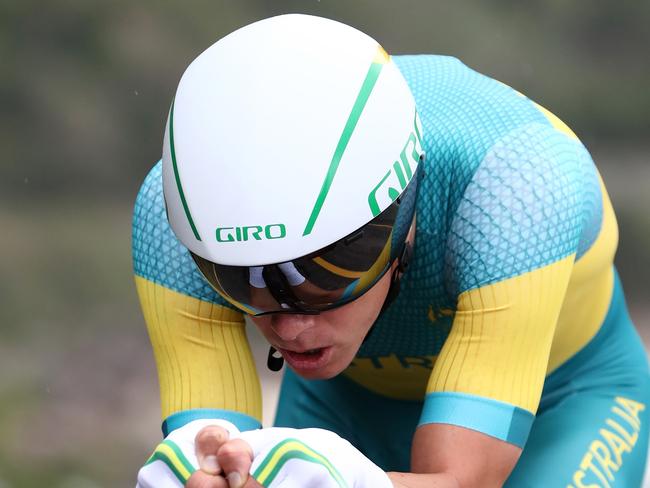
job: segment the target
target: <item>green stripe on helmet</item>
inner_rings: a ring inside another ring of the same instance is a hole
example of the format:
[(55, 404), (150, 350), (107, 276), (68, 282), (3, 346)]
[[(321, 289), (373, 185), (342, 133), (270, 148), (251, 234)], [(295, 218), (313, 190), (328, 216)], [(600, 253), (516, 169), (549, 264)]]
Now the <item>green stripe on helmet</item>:
[(351, 111), (337, 145), (324, 181), (303, 233), (303, 236), (309, 235), (312, 231), (331, 186), (340, 162), (360, 117), (385, 63), (385, 60), (381, 60), (375, 59), (371, 64)]
[(178, 170), (175, 152), (174, 137), (173, 130), (174, 100), (172, 103), (169, 120), (169, 128), (170, 148), (176, 184), (185, 213), (195, 237), (198, 241), (202, 241), (196, 228), (190, 213), (188, 205), (182, 187)]

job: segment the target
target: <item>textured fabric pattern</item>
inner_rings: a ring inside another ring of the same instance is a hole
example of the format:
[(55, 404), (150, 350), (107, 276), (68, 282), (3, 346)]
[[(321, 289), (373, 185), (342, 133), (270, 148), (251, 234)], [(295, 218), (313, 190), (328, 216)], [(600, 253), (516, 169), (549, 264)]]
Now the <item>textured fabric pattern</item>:
[(487, 154), (466, 188), (452, 222), (447, 245), (446, 265), (447, 279), (453, 295), (522, 274), (552, 263), (575, 252), (582, 227), (582, 192), (580, 164), (573, 147), (577, 144), (549, 127), (538, 124), (529, 124), (511, 132), (496, 142)]

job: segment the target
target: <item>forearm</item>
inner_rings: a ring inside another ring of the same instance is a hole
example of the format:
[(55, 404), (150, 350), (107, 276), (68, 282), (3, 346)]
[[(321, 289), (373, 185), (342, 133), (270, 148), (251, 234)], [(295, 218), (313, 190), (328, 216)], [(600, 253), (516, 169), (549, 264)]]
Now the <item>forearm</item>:
[(453, 475), (445, 473), (433, 473), (421, 474), (411, 473), (389, 472), (388, 476), (395, 488), (458, 488), (460, 485)]
[(404, 488), (418, 488), (426, 486), (432, 486), (464, 488), (493, 488), (502, 487), (516, 464), (522, 449), (514, 445), (473, 430), (453, 425), (443, 424), (426, 424), (419, 426), (414, 437), (411, 461), (411, 471), (423, 475), (407, 473), (404, 479), (397, 478)]

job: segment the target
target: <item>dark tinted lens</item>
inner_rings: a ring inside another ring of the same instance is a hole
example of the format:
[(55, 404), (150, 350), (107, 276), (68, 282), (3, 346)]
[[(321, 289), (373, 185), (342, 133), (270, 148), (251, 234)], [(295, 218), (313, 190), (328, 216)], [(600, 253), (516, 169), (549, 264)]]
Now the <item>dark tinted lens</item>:
[(250, 314), (289, 312), (315, 313), (347, 302), (359, 296), (383, 275), (390, 263), (391, 232), (390, 226), (369, 226), (351, 235), (352, 239), (344, 239), (318, 253), (314, 253), (290, 262), (250, 267), (219, 265), (195, 255), (193, 257), (203, 275), (219, 293), (236, 306)]
[(386, 216), (382, 213), (379, 217), (362, 228), (336, 243), (316, 253), (294, 261), (295, 267), (315, 285), (325, 290), (335, 290), (348, 287), (371, 269), (379, 259), (382, 252), (388, 244), (392, 229), (393, 216)]

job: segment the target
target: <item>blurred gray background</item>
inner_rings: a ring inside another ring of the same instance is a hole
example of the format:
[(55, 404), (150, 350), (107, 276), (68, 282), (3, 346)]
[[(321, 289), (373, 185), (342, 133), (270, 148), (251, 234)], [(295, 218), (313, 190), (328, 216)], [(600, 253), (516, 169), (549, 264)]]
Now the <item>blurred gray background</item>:
[(563, 0), (418, 2), (306, 0), (300, 1), (164, 1), (6, 0), (0, 4), (0, 146), (2, 150), (0, 196), (0, 488), (46, 486), (56, 488), (133, 486), (136, 472), (160, 437), (156, 373), (133, 282), (130, 257), (130, 212), (138, 188), (146, 172), (160, 158), (163, 127), (176, 84), (188, 63), (219, 37), (254, 20), (285, 12), (313, 13), (346, 22), (377, 38), (390, 53), (438, 53), (460, 57), (466, 64), (527, 94), (568, 123), (589, 148), (606, 181), (619, 219), (620, 245), (617, 261), (633, 316), (642, 336), (650, 337), (649, 267), (650, 223), (650, 167), (648, 163), (650, 110), (650, 2), (568, 2)]

